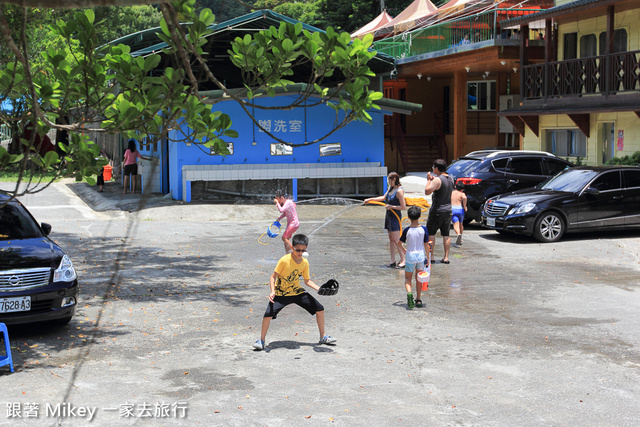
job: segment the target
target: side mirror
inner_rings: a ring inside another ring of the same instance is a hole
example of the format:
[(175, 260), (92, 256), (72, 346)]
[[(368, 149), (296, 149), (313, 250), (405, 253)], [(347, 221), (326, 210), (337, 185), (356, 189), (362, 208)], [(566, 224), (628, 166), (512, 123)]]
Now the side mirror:
[(41, 223), (41, 228), (45, 235), (47, 236), (50, 234), (52, 227), (50, 224), (46, 223)]
[(590, 195), (599, 195), (600, 191), (599, 190), (595, 188), (590, 187), (585, 191)]

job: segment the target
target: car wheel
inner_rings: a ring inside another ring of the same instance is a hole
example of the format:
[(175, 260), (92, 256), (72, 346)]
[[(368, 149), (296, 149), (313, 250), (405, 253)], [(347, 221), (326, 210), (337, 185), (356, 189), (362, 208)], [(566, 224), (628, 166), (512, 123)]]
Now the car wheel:
[(556, 242), (561, 238), (565, 230), (564, 220), (555, 212), (544, 212), (537, 220), (534, 229), (534, 238), (540, 242), (545, 243)]

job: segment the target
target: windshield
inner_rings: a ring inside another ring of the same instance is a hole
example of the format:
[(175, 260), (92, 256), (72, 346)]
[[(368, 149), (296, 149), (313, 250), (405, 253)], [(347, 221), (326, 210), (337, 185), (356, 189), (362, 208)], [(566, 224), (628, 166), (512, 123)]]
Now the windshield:
[(30, 216), (21, 205), (10, 203), (0, 208), (0, 240), (35, 238), (43, 236), (40, 229)]
[(568, 192), (578, 192), (588, 184), (598, 173), (598, 171), (578, 169), (570, 169), (560, 173), (541, 183), (536, 187), (545, 190), (550, 190)]
[[(464, 159), (464, 158), (456, 161), (451, 164), (447, 170), (447, 173), (451, 175), (455, 178), (468, 176), (474, 172), (484, 172), (479, 170), (478, 169), (482, 162), (481, 160), (471, 159)], [(484, 170), (485, 173), (488, 170)]]

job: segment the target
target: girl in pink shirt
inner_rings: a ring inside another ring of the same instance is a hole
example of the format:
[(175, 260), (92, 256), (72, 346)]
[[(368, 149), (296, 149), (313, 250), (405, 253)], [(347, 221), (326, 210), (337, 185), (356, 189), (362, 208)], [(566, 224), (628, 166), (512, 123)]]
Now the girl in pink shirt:
[(286, 253), (292, 252), (292, 245), (290, 240), (293, 234), (299, 227), (299, 223), (295, 204), (292, 200), (285, 197), (286, 193), (282, 190), (277, 190), (274, 199), (276, 206), (281, 213), (279, 220), (286, 216), (287, 220), (287, 227), (282, 236), (282, 239), (284, 243)]
[(123, 166), (124, 170), (124, 191), (125, 195), (129, 186), (129, 176), (132, 175), (132, 191), (134, 194), (136, 190), (137, 178), (136, 180), (137, 172), (137, 159), (141, 158), (145, 160), (150, 160), (153, 158), (142, 156), (136, 148), (135, 140), (132, 139), (128, 141), (128, 148), (124, 154)]

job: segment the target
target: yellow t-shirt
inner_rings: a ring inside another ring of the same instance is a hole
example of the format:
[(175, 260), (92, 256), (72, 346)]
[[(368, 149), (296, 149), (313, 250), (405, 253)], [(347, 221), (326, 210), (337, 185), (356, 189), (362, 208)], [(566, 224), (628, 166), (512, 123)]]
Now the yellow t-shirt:
[(287, 254), (279, 260), (274, 271), (278, 274), (275, 286), (275, 296), (294, 296), (304, 293), (305, 291), (300, 284), (300, 276), (307, 280), (310, 278), (309, 273), (309, 261), (303, 258), (300, 263), (296, 263), (291, 254)]

